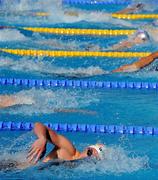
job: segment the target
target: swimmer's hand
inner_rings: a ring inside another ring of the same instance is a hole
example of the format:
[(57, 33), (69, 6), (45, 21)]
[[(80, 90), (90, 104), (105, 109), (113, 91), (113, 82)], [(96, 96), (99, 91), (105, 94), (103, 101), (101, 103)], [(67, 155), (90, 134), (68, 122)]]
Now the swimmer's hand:
[(36, 140), (33, 144), (30, 150), (29, 151), (27, 158), (30, 163), (36, 164), (43, 154), (44, 153), (46, 152), (46, 148), (47, 140), (44, 138), (40, 138)]
[(124, 65), (119, 68), (112, 71), (113, 72), (133, 72), (138, 70), (140, 68), (135, 67), (137, 66), (133, 64), (128, 64), (130, 65)]

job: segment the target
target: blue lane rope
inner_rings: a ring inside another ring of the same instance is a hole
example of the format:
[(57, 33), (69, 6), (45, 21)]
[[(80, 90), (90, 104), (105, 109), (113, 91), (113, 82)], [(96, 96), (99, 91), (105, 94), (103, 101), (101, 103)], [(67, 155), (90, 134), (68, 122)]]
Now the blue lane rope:
[[(137, 126), (133, 126), (115, 125), (106, 125), (88, 124), (70, 124), (64, 123), (66, 124), (56, 123), (55, 124), (49, 123), (45, 123), (45, 125), (52, 129), (56, 131), (69, 132), (76, 132), (95, 133), (116, 134), (131, 134), (150, 135), (158, 135), (158, 128), (156, 127)], [(0, 122), (0, 131), (30, 131), (33, 129), (34, 125), (34, 123), (28, 122), (15, 122), (9, 121), (11, 122)]]
[[(121, 5), (127, 5), (131, 3), (131, 0), (63, 0), (63, 2), (62, 0), (63, 4), (71, 4), (69, 5), (74, 4), (78, 4), (87, 5), (85, 4), (90, 5), (94, 5), (92, 4), (99, 5), (106, 5), (110, 4)], [(3, 0), (0, 0), (0, 4), (3, 4)], [(16, 1), (19, 2), (19, 0)]]
[(14, 85), (15, 86), (34, 87), (42, 87), (51, 88), (56, 87), (73, 88), (92, 89), (96, 88), (103, 89), (156, 89), (157, 91), (158, 87), (158, 82), (122, 82), (114, 81), (116, 82), (104, 81), (94, 81), (76, 80), (51, 80), (33, 79), (25, 79), (7, 78), (0, 78), (0, 86), (6, 86), (10, 85), (10, 86)]
[(110, 4), (119, 5), (127, 5), (131, 3), (131, 0), (63, 0), (63, 4), (78, 4), (87, 5), (85, 4), (90, 5), (106, 5)]

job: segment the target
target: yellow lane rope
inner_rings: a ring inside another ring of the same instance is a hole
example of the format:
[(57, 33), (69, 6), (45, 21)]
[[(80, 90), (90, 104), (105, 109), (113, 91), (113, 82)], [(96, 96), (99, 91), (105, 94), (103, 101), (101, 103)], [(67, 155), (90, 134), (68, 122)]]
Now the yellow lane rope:
[(83, 29), (67, 28), (54, 28), (38, 27), (21, 27), (21, 29), (22, 29), (34, 32), (43, 33), (57, 34), (72, 35), (86, 35), (103, 36), (114, 36), (125, 35), (129, 35), (133, 34), (136, 30), (132, 29), (133, 30), (123, 30), (125, 29), (121, 30), (122, 29), (117, 30), (107, 29), (103, 30), (99, 29)]
[(112, 14), (112, 17), (122, 19), (133, 19), (131, 20), (140, 19), (158, 19), (158, 14)]
[[(122, 14), (114, 13), (113, 12), (112, 17), (122, 19), (134, 19), (132, 20), (137, 19), (158, 19), (158, 14)], [(49, 13), (45, 12), (36, 12), (35, 15), (38, 16), (46, 17), (50, 15)]]
[(147, 56), (151, 53), (149, 52), (96, 52), (78, 51), (61, 51), (43, 50), (23, 49), (5, 49), (1, 48), (0, 51), (12, 54), (23, 56), (33, 56), (56, 57), (111, 57), (122, 58), (143, 57)]

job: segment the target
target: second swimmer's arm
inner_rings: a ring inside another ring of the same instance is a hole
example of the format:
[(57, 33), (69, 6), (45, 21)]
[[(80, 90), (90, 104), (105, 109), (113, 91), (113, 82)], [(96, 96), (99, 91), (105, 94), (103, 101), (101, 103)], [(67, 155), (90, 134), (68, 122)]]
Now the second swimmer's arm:
[(10, 95), (1, 95), (0, 98), (0, 108), (5, 108), (16, 105), (17, 103), (16, 102), (16, 98), (14, 96)]
[(24, 105), (22, 104), (26, 105), (30, 105), (34, 103), (33, 99), (29, 98), (24, 96), (25, 97), (21, 97), (15, 94), (16, 95), (0, 95), (0, 108), (5, 108), (17, 105)]
[(134, 13), (136, 11), (143, 9), (144, 5), (145, 4), (139, 3), (131, 7), (127, 8), (126, 8), (115, 13), (116, 14), (123, 14)]
[(158, 59), (158, 52), (156, 52), (149, 55), (149, 56), (141, 58), (137, 61), (131, 64), (124, 65), (119, 68), (112, 71), (113, 72), (131, 72), (136, 71), (148, 65), (153, 62), (157, 57)]
[(113, 46), (108, 48), (108, 50), (122, 50), (126, 48), (130, 48), (135, 45), (132, 41), (130, 41), (126, 40), (128, 41), (123, 41), (117, 44), (113, 45)]

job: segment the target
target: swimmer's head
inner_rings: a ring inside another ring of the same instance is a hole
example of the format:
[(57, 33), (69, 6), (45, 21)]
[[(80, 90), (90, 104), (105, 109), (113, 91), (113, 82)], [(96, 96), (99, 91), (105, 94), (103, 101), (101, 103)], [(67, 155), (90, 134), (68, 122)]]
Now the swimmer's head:
[(140, 10), (144, 8), (144, 4), (143, 3), (140, 3), (136, 4), (137, 11), (138, 10)]
[(94, 145), (88, 146), (87, 151), (87, 156), (90, 157), (95, 157), (101, 160), (102, 159), (104, 158), (105, 145), (103, 144), (96, 144)]
[(143, 43), (149, 40), (150, 39), (149, 35), (146, 31), (140, 30), (139, 30), (134, 34), (133, 38), (135, 42), (139, 44), (139, 43)]

